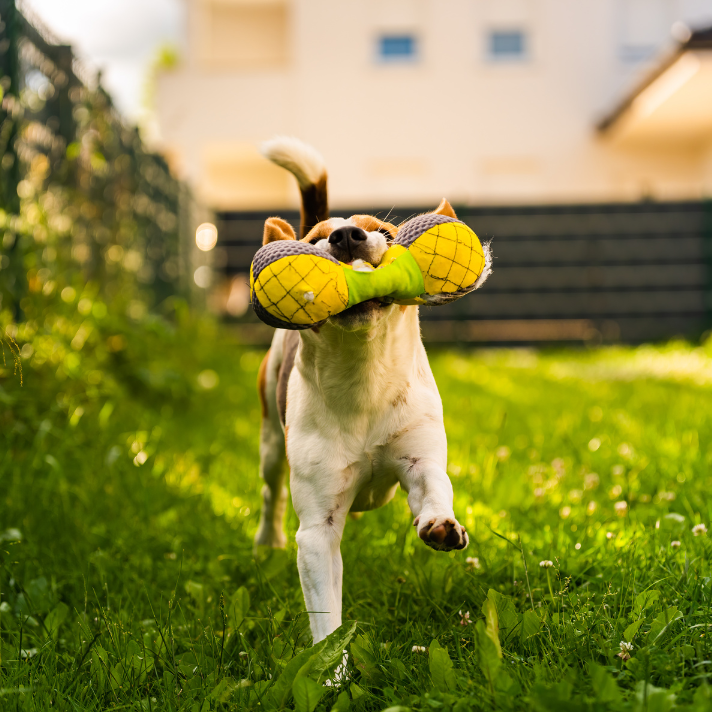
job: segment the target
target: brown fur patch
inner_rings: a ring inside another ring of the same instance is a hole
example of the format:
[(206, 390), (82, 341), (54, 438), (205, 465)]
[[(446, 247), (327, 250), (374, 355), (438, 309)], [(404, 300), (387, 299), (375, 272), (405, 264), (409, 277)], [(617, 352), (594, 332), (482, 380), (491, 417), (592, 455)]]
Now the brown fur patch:
[(400, 405), (405, 405), (407, 402), (407, 396), (410, 386), (409, 382), (403, 391), (396, 396), (392, 403), (392, 407), (396, 407)]
[[(393, 240), (397, 235), (398, 227), (392, 224), (380, 220), (372, 216), (366, 215), (354, 215), (350, 219), (355, 226), (369, 232), (378, 231), (382, 231)], [(333, 231), (332, 225), (327, 221), (323, 221), (313, 226), (300, 240), (306, 242), (315, 242), (321, 239), (327, 239)]]
[(269, 355), (270, 355), (270, 350), (268, 350), (260, 365), (258, 372), (257, 384), (258, 386), (258, 391), (261, 404), (261, 414), (263, 419), (268, 418), (268, 406), (266, 392), (266, 378)]
[(410, 427), (406, 427), (399, 431), (398, 431), (389, 438), (388, 443), (394, 443), (410, 431), (411, 429)]
[(401, 305), (399, 308), (401, 313), (405, 313), (408, 307), (408, 305)]
[(283, 343), (283, 359), (278, 373), (276, 395), (279, 417), (284, 426), (286, 418), (287, 396), (287, 388), (290, 374), (294, 366), (295, 358), (300, 341), (300, 337), (298, 331), (287, 331)]
[(448, 201), (444, 197), (440, 204), (433, 213), (457, 219), (457, 216), (454, 210)]
[(266, 220), (263, 235), (263, 245), (279, 240), (296, 240), (296, 235), (291, 225), (286, 221), (278, 217), (271, 217)]
[(300, 239), (303, 239), (310, 230), (319, 223), (328, 219), (329, 215), (327, 183), (327, 175), (325, 172), (322, 177), (314, 184), (305, 187), (301, 189), (301, 208)]
[(304, 242), (311, 242), (328, 238), (334, 228), (327, 221), (323, 221), (312, 228), (301, 240)]
[(392, 240), (397, 236), (398, 228), (393, 224), (382, 221), (375, 217), (367, 215), (355, 215), (350, 218), (354, 225), (368, 232), (381, 231), (388, 234)]

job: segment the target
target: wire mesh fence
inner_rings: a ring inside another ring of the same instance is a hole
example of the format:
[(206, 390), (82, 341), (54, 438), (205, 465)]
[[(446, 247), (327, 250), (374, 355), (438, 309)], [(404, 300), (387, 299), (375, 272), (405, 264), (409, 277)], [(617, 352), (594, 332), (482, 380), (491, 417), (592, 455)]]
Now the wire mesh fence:
[(119, 297), (138, 310), (152, 307), (169, 296), (186, 291), (189, 285), (193, 200), (187, 188), (172, 176), (164, 159), (147, 149), (136, 129), (126, 124), (96, 77), (75, 57), (70, 46), (60, 43), (28, 9), (12, 0), (0, 0), (0, 87), (3, 95), (0, 111), (0, 309), (10, 309), (18, 321), (33, 293), (42, 292), (46, 295), (66, 287), (77, 290), (88, 284), (108, 302)]

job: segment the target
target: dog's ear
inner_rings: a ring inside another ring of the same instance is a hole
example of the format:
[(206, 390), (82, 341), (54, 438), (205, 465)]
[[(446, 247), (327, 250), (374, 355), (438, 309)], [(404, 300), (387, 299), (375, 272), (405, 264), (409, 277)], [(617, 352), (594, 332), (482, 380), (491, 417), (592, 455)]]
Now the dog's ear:
[(454, 210), (448, 201), (444, 197), (439, 206), (433, 212), (433, 214), (443, 215), (457, 220), (457, 216)]
[(278, 240), (296, 240), (296, 235), (294, 230), (288, 222), (278, 217), (271, 217), (266, 220), (264, 228), (263, 239), (263, 245)]

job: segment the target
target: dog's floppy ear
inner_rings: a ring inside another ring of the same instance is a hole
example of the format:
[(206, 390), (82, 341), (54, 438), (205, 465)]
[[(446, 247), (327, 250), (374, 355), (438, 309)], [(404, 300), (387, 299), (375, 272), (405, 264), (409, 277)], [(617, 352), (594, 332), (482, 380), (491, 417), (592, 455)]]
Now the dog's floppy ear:
[(271, 217), (266, 220), (264, 228), (263, 239), (263, 245), (278, 240), (296, 240), (296, 235), (294, 230), (288, 222), (278, 217)]
[(454, 210), (448, 201), (444, 197), (439, 206), (433, 212), (433, 214), (443, 215), (457, 220), (457, 216)]

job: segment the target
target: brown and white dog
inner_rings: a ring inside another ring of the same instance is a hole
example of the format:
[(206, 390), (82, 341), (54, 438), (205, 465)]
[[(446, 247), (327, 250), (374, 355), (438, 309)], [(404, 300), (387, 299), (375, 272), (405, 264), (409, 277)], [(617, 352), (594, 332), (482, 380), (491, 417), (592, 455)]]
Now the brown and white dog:
[[(434, 550), (447, 551), (466, 548), (469, 536), (453, 512), (453, 488), (446, 472), (447, 448), (441, 400), (421, 339), (417, 306), (387, 305), (373, 299), (346, 310), (320, 326), (301, 331), (277, 330), (258, 374), (263, 413), (260, 448), (263, 505), (255, 545), (284, 548), (286, 540), (282, 524), (286, 507), (285, 456), (289, 465), (292, 502), (300, 523), (297, 534), (298, 568), (315, 644), (342, 624), (342, 560), (339, 547), (348, 514), (378, 508), (392, 499), (399, 484), (408, 494), (408, 501), (420, 539)], [(323, 161), (314, 149), (293, 138), (276, 138), (263, 146), (266, 157), (295, 174), (302, 194), (301, 239), (316, 245), (342, 262), (353, 264), (362, 259), (377, 267), (398, 227), (368, 215), (328, 219), (327, 176)], [(279, 218), (269, 218), (264, 227), (264, 242), (298, 239), (290, 225)], [(434, 212), (455, 217), (452, 207), (445, 199)], [(486, 265), (481, 282), (492, 270), (489, 250), (485, 247)]]

